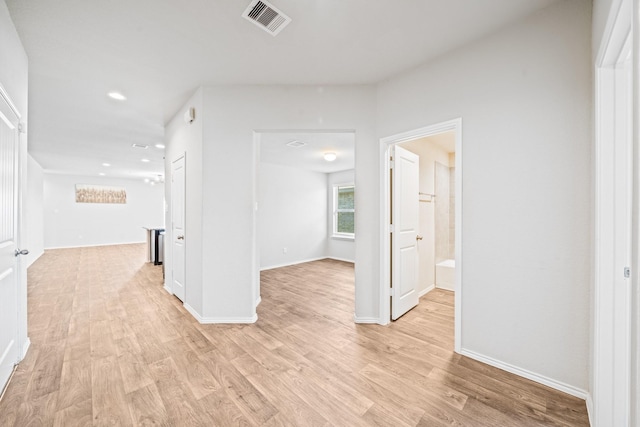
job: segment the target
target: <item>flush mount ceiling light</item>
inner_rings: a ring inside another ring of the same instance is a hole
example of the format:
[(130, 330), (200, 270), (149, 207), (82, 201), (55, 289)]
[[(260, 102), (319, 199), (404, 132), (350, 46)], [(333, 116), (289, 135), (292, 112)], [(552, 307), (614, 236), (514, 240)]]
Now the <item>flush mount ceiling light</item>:
[(150, 160), (145, 158), (144, 158), (142, 159), (141, 160), (141, 161), (146, 163), (150, 162)]
[(155, 147), (159, 149), (164, 149), (165, 147), (165, 145), (163, 144), (156, 144)]
[(123, 101), (127, 99), (124, 95), (120, 93), (115, 91), (112, 91), (108, 93), (108, 96), (116, 100)]
[(150, 181), (150, 179), (149, 178), (145, 178), (144, 181), (145, 183), (149, 183)]
[(336, 153), (332, 152), (326, 152), (328, 153), (324, 153), (324, 159), (329, 162), (335, 161), (337, 157)]
[(112, 165), (108, 163), (102, 163), (102, 166), (106, 167), (110, 167)]
[(104, 176), (107, 174), (103, 173), (99, 173), (99, 176)]

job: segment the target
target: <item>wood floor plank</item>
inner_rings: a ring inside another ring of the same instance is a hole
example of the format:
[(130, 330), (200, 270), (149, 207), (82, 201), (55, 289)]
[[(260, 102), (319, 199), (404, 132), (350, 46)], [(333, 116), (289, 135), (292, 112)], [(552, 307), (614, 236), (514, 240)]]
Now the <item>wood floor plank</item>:
[(146, 425), (187, 426), (453, 426), (588, 426), (588, 418), (584, 401), (460, 355), (453, 352), (454, 293), (437, 289), (422, 297), (419, 305), (389, 327), (353, 324), (354, 265), (334, 260), (322, 260), (262, 272), (258, 323), (247, 325), (201, 325), (189, 314), (180, 301), (163, 290), (162, 268), (145, 262), (144, 244), (48, 250), (29, 268), (28, 301), (29, 334), (32, 344), (26, 359), (19, 365), (0, 405), (0, 426), (56, 426)]
[(127, 395), (131, 417), (135, 426), (160, 426), (169, 427), (171, 426), (169, 418), (161, 397), (154, 383), (149, 384), (151, 385), (135, 390)]
[(132, 423), (128, 408), (128, 404), (116, 356), (111, 356), (100, 358), (91, 358), (92, 400), (92, 407), (93, 421), (94, 425), (104, 426), (113, 425), (130, 426)]

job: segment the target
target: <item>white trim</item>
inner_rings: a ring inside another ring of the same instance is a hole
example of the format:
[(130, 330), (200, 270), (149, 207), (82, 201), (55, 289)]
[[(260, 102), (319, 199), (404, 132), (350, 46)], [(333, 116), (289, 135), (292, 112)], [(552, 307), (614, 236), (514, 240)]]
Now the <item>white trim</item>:
[(355, 264), (355, 260), (343, 258), (329, 256), (324, 258), (325, 259), (330, 259), (338, 261), (350, 263)]
[(351, 241), (355, 241), (355, 234), (353, 233), (334, 233), (329, 237), (335, 240)]
[(11, 98), (5, 88), (0, 84), (0, 97), (3, 98), (18, 119), (19, 124), (23, 124), (22, 123), (21, 121), (22, 117), (14, 103), (12, 102)]
[(435, 284), (433, 284), (429, 286), (425, 289), (423, 290), (419, 293), (419, 298), (420, 298), (426, 295), (436, 288)]
[[(619, 313), (616, 302), (621, 290), (618, 284), (622, 268), (620, 263), (630, 267), (627, 257), (637, 257), (630, 248), (622, 249), (619, 233), (626, 228), (626, 219), (620, 218), (619, 196), (612, 188), (620, 188), (621, 170), (616, 167), (621, 146), (619, 126), (627, 108), (621, 105), (619, 97), (620, 65), (624, 62), (621, 53), (630, 48), (633, 2), (629, 0), (619, 0), (611, 5), (606, 25), (596, 58), (594, 73), (595, 80), (594, 109), (594, 206), (593, 291), (591, 388), (587, 407), (592, 425), (627, 425), (630, 413), (630, 393), (629, 380), (623, 385), (617, 370), (626, 365), (627, 373), (633, 372), (630, 368), (630, 354), (620, 354), (620, 339), (616, 337), (617, 325), (620, 321), (630, 326), (631, 320), (627, 313)], [(637, 114), (631, 107), (630, 116)], [(622, 345), (630, 349), (628, 342)]]
[(380, 323), (378, 318), (368, 317), (359, 317), (354, 314), (353, 318), (355, 323), (360, 324), (376, 324)]
[(586, 407), (590, 426), (595, 426), (594, 415), (593, 417), (594, 411), (593, 413), (594, 409), (593, 398), (591, 393), (590, 392), (587, 396), (586, 401)]
[(258, 296), (257, 300), (256, 298), (255, 307), (257, 308), (259, 306), (262, 301), (262, 300), (261, 296)]
[(147, 242), (145, 241), (138, 241), (134, 242), (113, 243), (97, 244), (80, 245), (72, 246), (63, 246), (49, 247), (45, 247), (44, 250), (68, 249), (79, 248), (95, 247), (114, 246), (124, 245), (137, 244), (143, 244)]
[(26, 356), (31, 344), (30, 338), (28, 336), (23, 344), (21, 356), (20, 358), (21, 362)]
[(168, 286), (166, 282), (165, 283), (163, 287), (163, 289), (165, 289), (167, 293), (170, 293), (168, 294), (173, 295), (172, 289)]
[(480, 354), (475, 352), (464, 349), (462, 349), (460, 353), (462, 355), (478, 361), (503, 370), (544, 385), (579, 398), (585, 400), (588, 395), (587, 391), (550, 378), (515, 366)]
[(269, 266), (263, 267), (261, 267), (259, 271), (263, 271), (275, 269), (290, 266), (306, 263), (311, 262), (322, 260), (328, 258), (326, 257), (317, 257), (319, 258), (314, 258), (286, 263)]
[(234, 317), (230, 318), (220, 317), (203, 317), (194, 309), (188, 304), (184, 302), (183, 307), (201, 324), (248, 324), (255, 323), (258, 318), (257, 314), (249, 318), (241, 317)]
[(459, 353), (462, 345), (462, 280), (463, 264), (462, 249), (463, 173), (462, 166), (463, 156), (462, 133), (462, 117), (386, 137), (380, 139), (380, 186), (381, 190), (380, 207), (380, 260), (381, 270), (379, 294), (379, 318), (377, 323), (384, 325), (388, 324), (390, 320), (389, 300), (390, 296), (390, 258), (389, 215), (390, 191), (389, 187), (390, 177), (389, 152), (392, 145), (449, 131), (455, 131), (455, 169), (455, 202), (456, 206), (455, 221), (455, 259), (456, 263), (455, 304), (455, 317), (454, 350)]

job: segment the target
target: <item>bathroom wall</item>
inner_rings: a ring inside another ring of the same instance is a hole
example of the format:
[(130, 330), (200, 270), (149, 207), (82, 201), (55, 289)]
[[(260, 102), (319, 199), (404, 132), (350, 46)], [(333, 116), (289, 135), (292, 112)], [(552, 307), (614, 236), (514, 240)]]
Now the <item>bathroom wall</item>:
[(446, 259), (453, 259), (450, 255), (450, 173), (448, 165), (437, 161), (435, 164), (435, 223), (435, 262), (438, 263)]
[[(435, 265), (436, 261), (435, 246), (435, 202), (430, 200), (429, 196), (422, 196), (419, 204), (420, 234), (424, 239), (418, 243), (419, 263), (419, 283), (418, 288), (419, 294), (423, 295), (435, 287)], [(441, 146), (434, 144), (430, 138), (423, 138), (401, 144), (406, 149), (420, 156), (420, 178), (419, 191), (422, 193), (435, 194), (435, 172), (436, 162), (448, 164), (448, 154)]]

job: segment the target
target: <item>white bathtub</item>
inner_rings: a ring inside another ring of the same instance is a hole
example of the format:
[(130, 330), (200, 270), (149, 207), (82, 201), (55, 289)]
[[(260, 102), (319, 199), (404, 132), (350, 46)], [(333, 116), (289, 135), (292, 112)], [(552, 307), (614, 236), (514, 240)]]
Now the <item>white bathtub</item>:
[(436, 264), (435, 269), (435, 273), (436, 287), (442, 289), (454, 291), (455, 287), (455, 259), (447, 259)]

